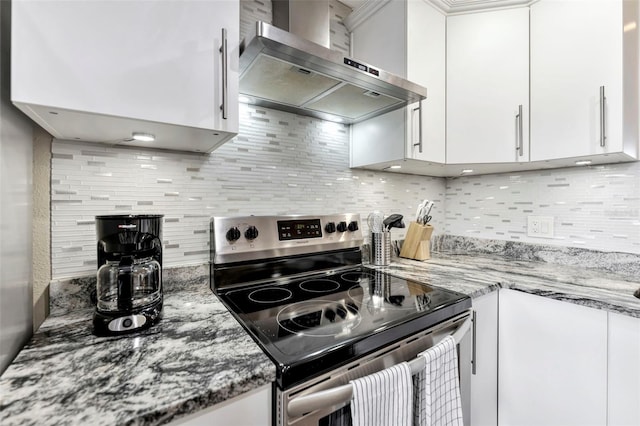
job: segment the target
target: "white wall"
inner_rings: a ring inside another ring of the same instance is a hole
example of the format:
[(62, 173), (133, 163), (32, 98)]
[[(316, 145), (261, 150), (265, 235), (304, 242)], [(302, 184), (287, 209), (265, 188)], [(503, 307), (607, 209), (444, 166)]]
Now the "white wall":
[(32, 258), (31, 254), (32, 240), (32, 123), (9, 103), (10, 10), (11, 2), (1, 0), (0, 5), (0, 194), (0, 373), (4, 370), (31, 335), (32, 327)]

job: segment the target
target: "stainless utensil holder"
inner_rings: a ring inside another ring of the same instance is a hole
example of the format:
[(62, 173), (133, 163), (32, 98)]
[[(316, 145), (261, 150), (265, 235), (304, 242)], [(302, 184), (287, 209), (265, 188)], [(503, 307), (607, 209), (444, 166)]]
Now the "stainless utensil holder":
[(378, 233), (371, 233), (371, 261), (373, 265), (378, 266), (387, 266), (390, 264), (391, 254), (391, 241), (389, 232), (382, 232)]

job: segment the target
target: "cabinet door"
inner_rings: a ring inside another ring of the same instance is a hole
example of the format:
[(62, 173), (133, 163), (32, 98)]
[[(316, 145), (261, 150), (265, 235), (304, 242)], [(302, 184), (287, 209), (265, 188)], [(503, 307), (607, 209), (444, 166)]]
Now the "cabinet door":
[[(407, 79), (427, 88), (427, 98), (421, 102), (421, 114), (416, 111), (418, 105), (410, 106), (409, 111), (409, 131), (407, 137), (407, 158), (440, 163), (445, 163), (445, 137), (446, 123), (445, 119), (446, 107), (445, 97), (446, 81), (446, 16), (426, 2), (409, 1), (407, 7)], [(421, 129), (418, 121), (421, 115)]]
[[(351, 167), (361, 167), (379, 163), (398, 162), (410, 159), (444, 163), (445, 119), (445, 16), (424, 1), (389, 1), (352, 31), (352, 57), (367, 62), (427, 87), (428, 97), (421, 104), (422, 111), (418, 104), (352, 125), (351, 158)], [(419, 147), (422, 140), (422, 153)]]
[(513, 9), (463, 15), (449, 16), (447, 22), (447, 164), (472, 163), (494, 163), (528, 161), (529, 69), (529, 8)]
[(640, 318), (636, 318), (613, 313), (609, 313), (608, 338), (609, 357), (608, 362), (608, 425), (615, 426), (627, 426), (640, 425)]
[(499, 408), (499, 425), (535, 426), (546, 425), (582, 426), (589, 425), (605, 425), (607, 420), (607, 312), (511, 290), (502, 289), (499, 294)]
[[(12, 99), (17, 105), (27, 105), (47, 123), (48, 110), (40, 111), (39, 106), (54, 107), (58, 121), (69, 110), (69, 120), (76, 120), (75, 124), (55, 124), (55, 117), (50, 117), (53, 124), (47, 127), (58, 137), (74, 139), (74, 130), (88, 127), (81, 121), (104, 117), (104, 122), (95, 121), (95, 127), (107, 132), (122, 123), (109, 122), (109, 116), (185, 127), (238, 133), (238, 50), (239, 6), (237, 0), (206, 1), (111, 1), (97, 0), (88, 2), (68, 1), (17, 1), (13, 3)], [(220, 52), (223, 28), (227, 30), (228, 62), (227, 72), (227, 119), (223, 117), (220, 108), (223, 102), (222, 56)], [(87, 113), (80, 119), (75, 112)]]
[(272, 385), (267, 385), (247, 393), (236, 397), (214, 406), (170, 423), (170, 426), (200, 426), (223, 425), (262, 426), (269, 426), (272, 424), (271, 419), (271, 414), (272, 408), (271, 403)]
[[(543, 0), (531, 6), (531, 161), (583, 156), (621, 151), (623, 146), (622, 135), (623, 33), (622, 28), (623, 2), (618, 0), (585, 0), (578, 2), (571, 0)], [(601, 147), (600, 86), (604, 87), (605, 100), (604, 104), (606, 143)]]
[(405, 78), (407, 77), (406, 12), (406, 6), (405, 1), (390, 1), (383, 6), (355, 28), (351, 35), (351, 48), (354, 59), (363, 61)]
[[(390, 72), (406, 78), (406, 42), (405, 3), (400, 1), (387, 3), (355, 28), (351, 34), (351, 54), (355, 59), (375, 65)], [(403, 161), (405, 154), (404, 142), (407, 134), (407, 113), (409, 109), (401, 109), (352, 125), (351, 150), (351, 167), (359, 167), (391, 161)]]
[(473, 299), (473, 307), (475, 314), (475, 354), (473, 358), (475, 366), (475, 374), (471, 374), (471, 424), (475, 426), (496, 426), (497, 424), (498, 361), (498, 291)]

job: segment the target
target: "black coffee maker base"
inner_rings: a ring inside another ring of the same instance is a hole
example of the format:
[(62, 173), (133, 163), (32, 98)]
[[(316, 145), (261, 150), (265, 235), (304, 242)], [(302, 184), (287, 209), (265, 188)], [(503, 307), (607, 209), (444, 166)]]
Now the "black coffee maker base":
[(93, 333), (98, 336), (109, 336), (127, 334), (143, 330), (151, 327), (159, 322), (162, 316), (162, 302), (157, 305), (121, 314), (114, 312), (105, 313), (98, 311), (94, 312), (93, 325)]

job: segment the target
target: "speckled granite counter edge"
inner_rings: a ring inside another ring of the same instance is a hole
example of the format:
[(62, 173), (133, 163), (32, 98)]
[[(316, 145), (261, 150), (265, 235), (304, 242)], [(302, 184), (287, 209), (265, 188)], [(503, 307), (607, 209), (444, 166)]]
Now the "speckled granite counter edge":
[(592, 250), (574, 247), (556, 246), (501, 240), (484, 239), (446, 234), (440, 234), (432, 238), (431, 244), (432, 250), (436, 252), (493, 255), (516, 260), (541, 262), (569, 266), (575, 266), (603, 271), (625, 276), (640, 277), (640, 254), (620, 252), (609, 252)]
[(275, 381), (275, 366), (211, 291), (208, 286), (208, 266), (166, 269), (164, 274), (165, 294), (164, 318), (150, 329), (123, 336), (97, 337), (91, 333), (92, 304), (86, 301), (92, 278), (59, 282), (59, 303), (69, 302), (69, 306), (48, 318), (0, 378), (0, 423), (4, 425), (74, 425), (88, 422), (94, 425), (150, 425), (163, 424), (202, 410)]

